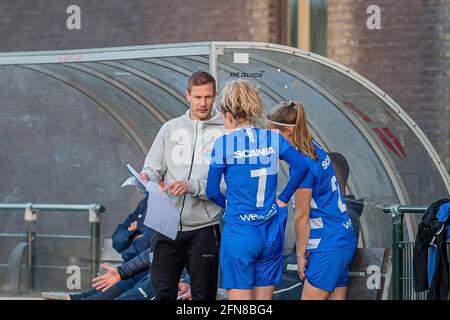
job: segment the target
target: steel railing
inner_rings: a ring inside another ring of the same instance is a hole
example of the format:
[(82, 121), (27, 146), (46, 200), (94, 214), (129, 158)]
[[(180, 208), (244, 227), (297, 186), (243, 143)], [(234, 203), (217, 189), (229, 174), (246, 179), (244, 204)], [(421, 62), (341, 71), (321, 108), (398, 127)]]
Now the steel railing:
[(390, 213), (392, 225), (392, 286), (393, 290), (392, 292), (394, 300), (412, 299), (414, 298), (423, 299), (426, 294), (418, 294), (414, 292), (412, 258), (413, 260), (413, 242), (405, 242), (403, 237), (404, 223), (404, 214), (424, 214), (428, 207), (429, 206), (422, 206), (400, 205), (384, 206), (382, 210), (386, 213)]
[[(28, 289), (35, 290), (35, 244), (37, 236), (35, 229), (38, 212), (48, 212), (52, 211), (65, 212), (78, 212), (87, 213), (90, 227), (89, 236), (90, 244), (91, 268), (91, 276), (93, 277), (97, 274), (100, 255), (100, 213), (105, 212), (105, 206), (97, 204), (82, 205), (84, 204), (45, 204), (23, 203), (0, 203), (0, 212), (24, 211), (24, 220), (26, 224), (26, 233), (22, 235), (26, 237), (27, 246), (26, 251), (27, 269), (29, 274), (28, 281)], [(4, 233), (0, 233), (0, 237), (10, 236), (10, 234)], [(57, 235), (45, 235), (45, 237), (62, 237)], [(86, 238), (86, 236), (71, 236), (73, 237)]]

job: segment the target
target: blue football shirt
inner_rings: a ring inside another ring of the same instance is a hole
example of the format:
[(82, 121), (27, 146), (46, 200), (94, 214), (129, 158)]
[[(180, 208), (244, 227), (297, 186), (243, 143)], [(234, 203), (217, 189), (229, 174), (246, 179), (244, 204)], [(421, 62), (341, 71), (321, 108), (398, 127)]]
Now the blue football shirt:
[(248, 127), (235, 130), (231, 133), (223, 135), (216, 140), (212, 151), (210, 168), (222, 169), (227, 188), (226, 195), (226, 204), (224, 216), (224, 221), (239, 223), (250, 223), (257, 224), (265, 222), (277, 213), (277, 206), (273, 206), (276, 199), (277, 183), (277, 176), (279, 168), (279, 159), (285, 159), (291, 165), (296, 165), (296, 181), (290, 181), (278, 198), (287, 203), (299, 184), (309, 171), (309, 167), (302, 157), (277, 131), (261, 129), (252, 127)]
[(357, 245), (357, 241), (353, 231), (351, 223), (337, 177), (328, 154), (322, 148), (317, 142), (314, 142), (316, 153), (319, 158), (313, 161), (309, 156), (302, 155), (311, 168), (308, 174), (298, 187), (301, 188), (312, 189), (312, 194), (310, 214), (310, 238), (308, 242), (307, 250), (312, 251), (326, 251), (328, 250), (349, 248)]

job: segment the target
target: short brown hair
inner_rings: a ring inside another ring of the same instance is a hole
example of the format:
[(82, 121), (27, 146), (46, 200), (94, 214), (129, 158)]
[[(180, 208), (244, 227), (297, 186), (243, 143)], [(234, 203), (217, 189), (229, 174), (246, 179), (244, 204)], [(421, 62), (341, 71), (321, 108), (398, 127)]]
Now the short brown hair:
[(334, 152), (333, 152), (328, 153), (328, 154), (332, 162), (334, 169), (335, 170), (337, 175), (342, 179), (342, 184), (346, 186), (348, 179), (349, 175), (349, 171), (350, 171), (348, 163), (345, 157), (340, 153)]
[(204, 71), (199, 71), (194, 73), (193, 73), (188, 80), (188, 85), (187, 89), (189, 93), (190, 93), (193, 86), (198, 86), (205, 85), (211, 83), (213, 84), (214, 92), (215, 94), (216, 90), (216, 81), (213, 76), (209, 73)]

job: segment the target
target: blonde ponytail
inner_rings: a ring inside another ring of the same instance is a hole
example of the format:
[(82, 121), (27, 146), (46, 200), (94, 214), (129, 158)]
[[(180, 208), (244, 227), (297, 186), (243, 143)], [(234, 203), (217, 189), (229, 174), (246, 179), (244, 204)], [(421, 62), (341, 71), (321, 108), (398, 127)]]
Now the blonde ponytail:
[(219, 100), (218, 110), (222, 113), (230, 112), (237, 121), (249, 121), (254, 124), (256, 122), (256, 118), (262, 116), (264, 108), (262, 101), (258, 92), (250, 82), (241, 79), (239, 80), (234, 80), (227, 83), (222, 90)]

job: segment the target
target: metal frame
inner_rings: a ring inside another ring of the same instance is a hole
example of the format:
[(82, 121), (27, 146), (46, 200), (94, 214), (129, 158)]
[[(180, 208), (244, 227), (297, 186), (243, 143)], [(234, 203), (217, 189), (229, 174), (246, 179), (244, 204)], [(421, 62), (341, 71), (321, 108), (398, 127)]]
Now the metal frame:
[(73, 88), (93, 101), (97, 104), (115, 120), (124, 130), (129, 136), (131, 140), (135, 142), (141, 152), (144, 154), (148, 151), (148, 147), (146, 146), (144, 137), (136, 130), (128, 120), (115, 110), (113, 106), (100, 96), (93, 91), (83, 85), (83, 84), (74, 82), (70, 79), (60, 74), (48, 69), (38, 65), (20, 65), (21, 68), (40, 73), (63, 83)]
[(206, 42), (199, 42), (197, 43), (184, 43), (161, 45), (133, 46), (129, 47), (119, 47), (73, 50), (43, 51), (8, 53), (0, 53), (0, 65), (27, 64), (58, 63), (79, 62), (89, 62), (109, 60), (139, 59), (146, 58), (154, 58), (195, 55), (210, 55), (210, 43)]
[(143, 97), (127, 85), (117, 79), (115, 79), (108, 75), (95, 69), (89, 67), (85, 65), (75, 64), (67, 64), (63, 66), (69, 68), (70, 68), (89, 75), (96, 78), (100, 79), (109, 84), (117, 88), (126, 94), (137, 102), (147, 110), (162, 124), (169, 120), (169, 116), (163, 113), (165, 112), (160, 110), (156, 107), (149, 101)]
[[(366, 140), (386, 170), (387, 175), (392, 184), (400, 203), (410, 203), (409, 195), (403, 182), (395, 173), (395, 165), (389, 154), (383, 151), (379, 144), (367, 128), (360, 122), (358, 118), (341, 105), (343, 104), (335, 98), (318, 84), (311, 80), (306, 78), (303, 74), (293, 70), (284, 70), (285, 72), (293, 77), (298, 79), (308, 86), (312, 88), (322, 95), (334, 105), (354, 126)], [(253, 60), (268, 64), (275, 68), (281, 68), (282, 66), (279, 62), (273, 61), (266, 57), (258, 56)], [(407, 215), (406, 222), (408, 233), (410, 239), (414, 238), (414, 231), (412, 226), (411, 217)], [(361, 228), (364, 242), (364, 226), (362, 223)], [(313, 129), (310, 124), (310, 129)]]
[(78, 50), (6, 53), (0, 54), (0, 65), (6, 65), (79, 62), (114, 60), (171, 57), (182, 57), (200, 55), (209, 55), (209, 70), (213, 75), (217, 75), (217, 56), (222, 48), (239, 49), (257, 49), (295, 55), (319, 63), (343, 74), (365, 87), (396, 113), (400, 117), (416, 136), (422, 144), (437, 168), (450, 195), (450, 178), (442, 161), (432, 145), (421, 129), (417, 125), (395, 101), (371, 82), (355, 72), (344, 66), (329, 59), (303, 50), (281, 45), (258, 42), (241, 42), (214, 41), (210, 42), (183, 43), (158, 45), (107, 48)]
[(106, 61), (104, 62), (100, 62), (100, 64), (111, 67), (128, 72), (133, 75), (145, 80), (151, 83), (175, 98), (185, 105), (187, 104), (185, 97), (173, 88), (163, 81), (154, 77), (147, 73), (125, 64), (121, 62), (113, 61)]
[(404, 220), (404, 214), (422, 214), (427, 210), (428, 206), (412, 206), (396, 204), (390, 206), (385, 206), (381, 209), (386, 213), (390, 213), (392, 226), (392, 275), (393, 297), (394, 300), (403, 300), (404, 298), (403, 281), (405, 280), (404, 271), (404, 263), (409, 264), (410, 267), (411, 261), (404, 261), (404, 252), (406, 243), (405, 243), (403, 234)]
[[(285, 70), (286, 73), (298, 79), (321, 94), (335, 106), (355, 127), (368, 142), (370, 146), (383, 164), (394, 188), (401, 203), (405, 203), (409, 202), (409, 198), (403, 183), (402, 181), (398, 181), (394, 171), (394, 167), (393, 162), (390, 158), (379, 146), (375, 139), (356, 117), (345, 108), (343, 107), (341, 102), (336, 99), (318, 84), (311, 80), (307, 79), (304, 75), (292, 70)], [(268, 58), (258, 56), (255, 60), (264, 63), (269, 63)], [(280, 68), (282, 66), (278, 62), (270, 61), (270, 65), (276, 68)]]
[[(96, 276), (98, 271), (98, 265), (100, 254), (100, 214), (104, 212), (106, 208), (102, 205), (96, 204), (81, 205), (81, 204), (72, 205), (68, 204), (45, 204), (23, 203), (0, 203), (0, 213), (15, 211), (24, 211), (24, 218), (27, 228), (25, 234), (13, 234), (12, 236), (22, 236), (26, 238), (27, 250), (27, 267), (29, 275), (28, 280), (28, 289), (35, 290), (35, 273), (36, 267), (35, 258), (35, 242), (37, 237), (55, 238), (88, 238), (90, 242), (91, 265), (90, 269), (92, 278)], [(89, 236), (76, 236), (40, 234), (36, 234), (37, 212), (44, 212), (46, 211), (72, 212), (77, 213), (88, 213), (88, 217), (90, 228)], [(10, 234), (0, 234), (0, 236), (11, 236)], [(20, 260), (18, 260), (17, 264), (20, 264)]]
[[(106, 48), (97, 49), (4, 53), (0, 53), (0, 65), (11, 65), (45, 74), (74, 88), (94, 101), (101, 107), (109, 112), (116, 121), (120, 124), (136, 143), (144, 154), (148, 149), (141, 134), (136, 130), (110, 105), (99, 95), (78, 83), (74, 83), (62, 75), (46, 69), (39, 64), (63, 64), (67, 67), (86, 72), (91, 70), (72, 64), (76, 62), (100, 62), (121, 69), (125, 69), (151, 82), (167, 92), (174, 95), (176, 99), (181, 100), (183, 93), (175, 94), (177, 90), (156, 77), (135, 72), (132, 68), (113, 61), (134, 59), (163, 66), (171, 65), (175, 71), (188, 75), (188, 70), (157, 58), (178, 57), (193, 58), (199, 62), (198, 56), (207, 56), (204, 62), (209, 64), (209, 71), (217, 80), (218, 68), (218, 55), (222, 54), (225, 49), (244, 49), (270, 51), (296, 56), (325, 66), (344, 75), (365, 88), (381, 101), (397, 115), (413, 133), (423, 146), (437, 169), (449, 194), (450, 194), (450, 178), (444, 165), (438, 154), (424, 133), (406, 112), (390, 97), (382, 90), (361, 75), (338, 63), (327, 58), (299, 49), (286, 46), (259, 42), (241, 42), (214, 41), (210, 42), (183, 43), (158, 45)], [(392, 272), (394, 297), (401, 298), (400, 284), (396, 282), (402, 269), (399, 257), (402, 251), (403, 231), (399, 229), (403, 224), (403, 214), (408, 212), (406, 207), (399, 205), (389, 208), (393, 221), (393, 267)], [(92, 252), (93, 257), (98, 257), (99, 225), (97, 209), (90, 207), (83, 210), (89, 210), (89, 220), (91, 224)], [(31, 225), (35, 223), (36, 216), (33, 210), (52, 210), (59, 211), (63, 209), (61, 206), (40, 208), (39, 205), (28, 205), (24, 204), (19, 207), (27, 213), (26, 220)], [(141, 96), (131, 95), (154, 115), (158, 114), (157, 118), (161, 121), (167, 119), (164, 115)], [(401, 186), (395, 187), (401, 203), (409, 200), (401, 197), (404, 193)], [(31, 227), (28, 233), (28, 241), (31, 246), (35, 236)], [(387, 160), (383, 162), (389, 170), (388, 174), (392, 179), (392, 164)], [(80, 210), (79, 206), (64, 206), (63, 210), (75, 211)], [(107, 78), (113, 81), (119, 89), (126, 92), (131, 90), (123, 90), (122, 84), (116, 80)], [(422, 207), (412, 207), (411, 212), (424, 209)], [(29, 255), (28, 260), (32, 266), (34, 258)], [(357, 121), (352, 121), (360, 131), (362, 127), (357, 125)], [(0, 209), (6, 209), (5, 205), (0, 205)], [(406, 219), (408, 229), (412, 228)], [(155, 61), (145, 61), (151, 58)], [(374, 142), (373, 137), (369, 141)], [(373, 148), (377, 146), (372, 144)]]
[(213, 41), (210, 46), (216, 47), (220, 47), (236, 49), (258, 49), (295, 55), (321, 64), (341, 73), (346, 75), (369, 90), (397, 114), (406, 124), (416, 136), (425, 148), (438, 169), (440, 173), (449, 194), (450, 194), (450, 178), (442, 161), (431, 143), (423, 132), (407, 113), (390, 97), (387, 94), (361, 75), (342, 65), (330, 59), (299, 49), (280, 45), (258, 42), (231, 42)]

